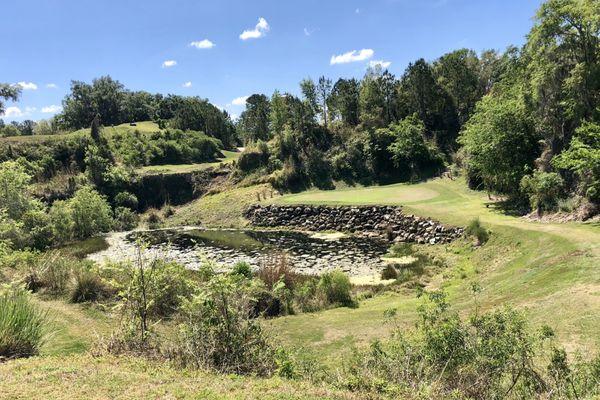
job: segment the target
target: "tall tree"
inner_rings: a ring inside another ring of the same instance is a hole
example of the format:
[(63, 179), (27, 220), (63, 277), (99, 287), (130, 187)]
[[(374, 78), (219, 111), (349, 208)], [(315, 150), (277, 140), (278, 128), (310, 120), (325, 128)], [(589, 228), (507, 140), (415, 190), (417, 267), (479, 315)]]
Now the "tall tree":
[(241, 127), (243, 137), (246, 143), (251, 143), (260, 140), (269, 140), (270, 136), (269, 124), (270, 112), (270, 102), (268, 97), (262, 94), (252, 94), (246, 101), (246, 109), (240, 116), (239, 126)]
[(327, 129), (328, 119), (328, 102), (331, 94), (332, 88), (332, 83), (331, 79), (321, 76), (318, 81), (317, 90), (317, 96), (320, 103), (320, 107), (321, 111), (323, 124)]
[(312, 79), (308, 78), (300, 82), (301, 91), (306, 110), (309, 114), (310, 118), (315, 119), (317, 114), (319, 114), (321, 111), (317, 90), (317, 87)]
[(330, 99), (331, 104), (330, 108), (334, 113), (339, 115), (343, 123), (352, 126), (358, 125), (360, 112), (359, 109), (359, 93), (360, 83), (355, 79), (346, 79), (340, 78), (333, 87)]

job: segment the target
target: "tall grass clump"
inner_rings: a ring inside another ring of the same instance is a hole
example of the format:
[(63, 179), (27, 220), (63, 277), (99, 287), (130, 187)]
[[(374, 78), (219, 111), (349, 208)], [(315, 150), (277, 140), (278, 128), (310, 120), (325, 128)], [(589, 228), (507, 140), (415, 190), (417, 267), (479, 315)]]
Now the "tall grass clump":
[(12, 358), (27, 357), (37, 355), (43, 342), (45, 325), (47, 320), (46, 314), (40, 310), (32, 303), (28, 292), (21, 288), (10, 287), (0, 290), (0, 360), (4, 358), (10, 359)]
[(477, 245), (481, 245), (487, 242), (489, 238), (489, 233), (482, 225), (479, 218), (474, 218), (476, 219), (471, 220), (467, 226), (465, 232), (469, 235), (475, 237), (477, 242)]
[(328, 272), (322, 275), (318, 284), (318, 288), (322, 290), (329, 304), (337, 304), (350, 307), (355, 306), (355, 303), (351, 295), (351, 284), (348, 276), (343, 272), (339, 270), (333, 270), (335, 271)]

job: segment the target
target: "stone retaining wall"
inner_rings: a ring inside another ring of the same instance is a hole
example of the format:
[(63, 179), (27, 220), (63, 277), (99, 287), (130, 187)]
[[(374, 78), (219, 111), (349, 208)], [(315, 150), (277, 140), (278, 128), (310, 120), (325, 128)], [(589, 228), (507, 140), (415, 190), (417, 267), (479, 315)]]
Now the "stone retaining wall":
[(463, 228), (449, 227), (433, 220), (403, 213), (401, 207), (389, 206), (289, 206), (269, 205), (265, 206), (253, 205), (246, 211), (245, 215), (253, 225), (264, 227), (291, 227), (311, 231), (334, 231), (351, 232), (373, 237), (378, 237), (391, 242), (409, 242), (434, 244), (439, 243), (447, 243), (463, 235)]

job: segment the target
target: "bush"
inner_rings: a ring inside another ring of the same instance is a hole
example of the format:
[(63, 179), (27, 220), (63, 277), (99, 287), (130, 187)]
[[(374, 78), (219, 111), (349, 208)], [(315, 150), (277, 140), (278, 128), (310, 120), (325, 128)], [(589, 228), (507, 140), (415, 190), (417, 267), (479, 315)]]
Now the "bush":
[(46, 254), (41, 261), (40, 274), (42, 285), (45, 289), (54, 294), (62, 294), (66, 292), (71, 280), (72, 270), (72, 264), (77, 261), (63, 257), (57, 252), (53, 252), (49, 254)]
[(529, 196), (531, 207), (536, 210), (538, 215), (541, 215), (543, 211), (552, 211), (556, 210), (558, 200), (563, 189), (564, 183), (561, 177), (556, 173), (552, 173), (535, 171), (533, 175), (527, 175), (522, 178), (520, 185), (523, 192)]
[(76, 192), (73, 198), (69, 201), (69, 205), (72, 211), (72, 215), (74, 226), (74, 236), (78, 238), (87, 238), (102, 232), (108, 232), (112, 227), (113, 222), (111, 209), (105, 198), (93, 189), (89, 187), (83, 187)]
[(242, 261), (235, 264), (231, 272), (231, 274), (245, 277), (249, 279), (252, 278), (252, 270), (250, 266), (247, 262)]
[(76, 271), (74, 272), (75, 283), (70, 296), (70, 301), (73, 303), (94, 302), (110, 296), (110, 292), (109, 289), (96, 272), (84, 266)]
[(114, 201), (116, 207), (125, 207), (133, 211), (137, 210), (138, 206), (138, 201), (137, 197), (133, 194), (129, 192), (124, 191), (119, 193), (115, 196)]
[(247, 280), (234, 279), (226, 275), (217, 275), (203, 286), (198, 294), (190, 300), (186, 300), (182, 307), (184, 322), (181, 327), (181, 336), (178, 348), (178, 356), (183, 365), (210, 369), (223, 373), (269, 375), (275, 370), (274, 351), (269, 342), (258, 321), (252, 318), (253, 307)]
[(10, 288), (0, 291), (0, 359), (7, 358), (27, 357), (37, 355), (43, 342), (44, 330), (47, 319), (46, 314), (35, 307), (26, 291), (18, 288)]
[(115, 209), (115, 229), (124, 231), (125, 230), (130, 230), (136, 228), (139, 222), (139, 216), (135, 212), (128, 208), (124, 207), (119, 207)]
[(471, 220), (465, 230), (468, 235), (475, 237), (477, 241), (477, 245), (483, 244), (487, 242), (489, 238), (489, 234), (487, 230), (483, 227), (479, 219), (480, 218), (476, 218)]
[(314, 278), (310, 278), (297, 287), (294, 293), (295, 302), (302, 312), (314, 312), (323, 309), (327, 303), (324, 293), (320, 291), (318, 285), (320, 279)]
[(162, 220), (159, 214), (156, 210), (152, 209), (148, 211), (146, 219), (147, 224), (149, 229), (155, 229), (160, 228), (162, 221)]
[(353, 306), (355, 305), (351, 295), (351, 284), (347, 275), (341, 271), (336, 270), (330, 272), (324, 273), (321, 277), (318, 284), (318, 289), (323, 292), (329, 304), (338, 304), (342, 306)]
[(382, 280), (386, 280), (397, 279), (398, 275), (398, 272), (395, 266), (391, 265), (387, 265), (384, 269), (381, 274), (381, 278)]
[(260, 266), (256, 276), (265, 283), (266, 287), (271, 290), (276, 286), (279, 281), (283, 282), (286, 288), (293, 290), (298, 276), (294, 272), (285, 255), (272, 255), (261, 260)]

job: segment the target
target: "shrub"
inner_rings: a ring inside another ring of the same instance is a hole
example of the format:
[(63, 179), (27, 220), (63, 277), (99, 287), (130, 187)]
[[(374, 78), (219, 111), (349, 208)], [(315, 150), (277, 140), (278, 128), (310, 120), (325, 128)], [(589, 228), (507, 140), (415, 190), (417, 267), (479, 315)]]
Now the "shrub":
[(235, 264), (232, 269), (231, 274), (245, 277), (249, 279), (252, 278), (252, 270), (250, 266), (247, 262), (242, 261)]
[(83, 187), (76, 192), (74, 196), (69, 202), (70, 207), (72, 211), (72, 215), (74, 224), (74, 236), (78, 238), (87, 238), (102, 232), (106, 232), (111, 229), (113, 222), (111, 209), (105, 198), (93, 189), (89, 187)]
[(43, 287), (50, 292), (56, 294), (61, 294), (66, 292), (71, 279), (71, 265), (77, 261), (63, 257), (57, 252), (53, 252), (46, 255), (41, 261), (40, 272), (41, 270), (40, 276)]
[(226, 275), (217, 275), (203, 286), (198, 294), (190, 300), (186, 300), (182, 307), (184, 321), (181, 327), (181, 336), (178, 351), (179, 360), (185, 365), (210, 369), (224, 373), (269, 375), (275, 370), (274, 352), (258, 321), (252, 318), (252, 301), (247, 280), (234, 279)]
[(147, 224), (149, 229), (155, 229), (159, 228), (162, 222), (162, 220), (159, 214), (156, 210), (152, 209), (148, 211), (146, 219)]
[(138, 206), (138, 201), (137, 197), (133, 194), (129, 192), (123, 191), (125, 192), (120, 192), (115, 196), (114, 201), (116, 207), (125, 207), (133, 211), (137, 210)]
[(74, 232), (74, 222), (71, 208), (68, 202), (63, 200), (57, 200), (52, 205), (49, 211), (50, 220), (53, 232), (53, 236), (58, 243), (63, 243), (72, 239)]
[(294, 292), (294, 297), (296, 304), (302, 312), (314, 312), (323, 309), (327, 303), (324, 293), (320, 291), (318, 285), (320, 279), (314, 278), (309, 278), (296, 288)]
[(319, 280), (318, 287), (324, 294), (329, 304), (338, 304), (342, 306), (355, 306), (354, 302), (351, 296), (351, 284), (347, 275), (341, 271), (337, 270), (325, 273), (324, 273)]
[(556, 209), (558, 199), (563, 189), (564, 183), (561, 177), (556, 173), (552, 173), (535, 171), (533, 175), (527, 175), (523, 177), (520, 184), (521, 190), (529, 196), (531, 207), (536, 210), (538, 215), (541, 215), (543, 211), (552, 211)]
[(391, 265), (387, 265), (383, 270), (381, 274), (381, 278), (382, 280), (386, 280), (397, 279), (398, 275), (398, 271), (397, 271), (395, 266)]
[(489, 238), (489, 234), (487, 230), (483, 227), (479, 219), (480, 218), (476, 218), (471, 220), (467, 226), (465, 230), (466, 233), (476, 238), (478, 246), (487, 242)]
[(391, 247), (389, 251), (392, 256), (396, 257), (400, 257), (409, 256), (414, 254), (414, 251), (411, 244), (409, 243), (396, 243)]
[(278, 282), (282, 281), (288, 289), (293, 290), (298, 276), (294, 272), (292, 267), (289, 263), (287, 257), (282, 254), (276, 254), (264, 258), (261, 261), (257, 276), (260, 280), (264, 282), (267, 288), (271, 290), (276, 286)]
[(80, 303), (97, 301), (110, 296), (109, 289), (96, 272), (84, 266), (85, 267), (80, 268), (74, 273), (75, 281), (70, 297), (70, 301), (73, 303)]
[(135, 212), (128, 208), (124, 207), (119, 207), (115, 209), (115, 229), (120, 230), (130, 230), (136, 228), (139, 222), (139, 216)]
[(18, 288), (9, 288), (0, 291), (0, 359), (7, 358), (28, 357), (38, 354), (40, 346), (43, 342), (45, 325), (47, 320), (46, 314), (35, 307), (26, 291)]

